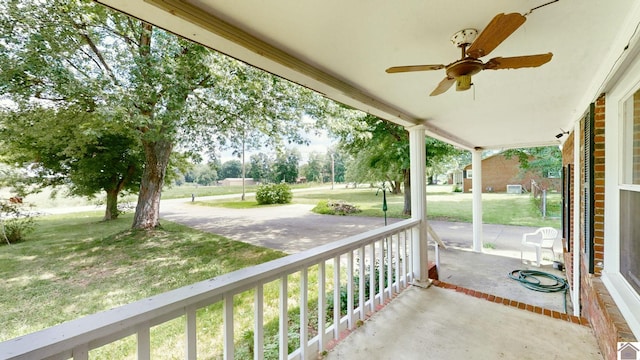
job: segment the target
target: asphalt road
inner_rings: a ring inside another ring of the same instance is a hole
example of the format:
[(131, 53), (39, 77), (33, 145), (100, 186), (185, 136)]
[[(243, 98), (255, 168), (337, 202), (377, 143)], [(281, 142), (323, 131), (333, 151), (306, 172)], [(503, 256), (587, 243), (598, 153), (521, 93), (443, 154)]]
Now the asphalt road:
[[(384, 218), (322, 215), (311, 212), (313, 205), (301, 204), (294, 204), (275, 207), (244, 209), (233, 209), (193, 205), (187, 200), (174, 200), (161, 203), (161, 218), (179, 223), (204, 231), (215, 233), (236, 240), (283, 251), (291, 254), (380, 227), (384, 227)], [(490, 245), (484, 249), (490, 253), (504, 253), (504, 255), (519, 256), (522, 234), (533, 231), (537, 228), (516, 226), (485, 224), (483, 228), (483, 242)], [(472, 249), (472, 224), (440, 221), (429, 221), (431, 226), (448, 247), (460, 249)], [(556, 246), (561, 253), (560, 243), (558, 240)], [(388, 219), (389, 224), (400, 219)]]

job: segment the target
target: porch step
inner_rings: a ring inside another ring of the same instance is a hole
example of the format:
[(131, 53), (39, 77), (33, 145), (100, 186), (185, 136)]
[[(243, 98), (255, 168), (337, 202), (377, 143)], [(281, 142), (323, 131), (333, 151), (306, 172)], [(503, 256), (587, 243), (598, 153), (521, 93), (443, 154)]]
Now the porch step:
[(429, 262), (428, 271), (428, 278), (434, 280), (439, 280), (438, 274), (438, 270), (436, 265), (435, 262)]
[(433, 281), (432, 285), (462, 293), (478, 298), (484, 299), (491, 302), (500, 303), (523, 310), (566, 321), (585, 326), (590, 327), (590, 325), (587, 319), (583, 317), (579, 317), (544, 308), (505, 298), (466, 288), (441, 281), (437, 280)]

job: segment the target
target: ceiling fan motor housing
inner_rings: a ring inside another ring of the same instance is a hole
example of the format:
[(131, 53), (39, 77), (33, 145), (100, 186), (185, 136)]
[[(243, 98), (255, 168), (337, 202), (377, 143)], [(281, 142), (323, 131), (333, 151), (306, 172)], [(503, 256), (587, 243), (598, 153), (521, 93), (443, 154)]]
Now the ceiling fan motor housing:
[(481, 71), (483, 68), (483, 62), (477, 59), (469, 58), (464, 58), (466, 59), (459, 60), (451, 64), (447, 65), (446, 69), (446, 73), (448, 77), (453, 78), (469, 75), (469, 76), (474, 75)]

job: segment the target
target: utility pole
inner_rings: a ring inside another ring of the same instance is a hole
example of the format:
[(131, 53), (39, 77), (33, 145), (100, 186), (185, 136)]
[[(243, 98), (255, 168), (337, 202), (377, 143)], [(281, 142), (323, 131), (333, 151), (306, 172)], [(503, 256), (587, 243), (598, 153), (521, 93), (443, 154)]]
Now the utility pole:
[(331, 185), (332, 183), (331, 187), (332, 191), (334, 189), (335, 175), (335, 164), (334, 153), (331, 153)]
[(244, 201), (245, 199), (245, 148), (245, 126), (243, 121), (242, 138), (242, 193), (241, 200)]

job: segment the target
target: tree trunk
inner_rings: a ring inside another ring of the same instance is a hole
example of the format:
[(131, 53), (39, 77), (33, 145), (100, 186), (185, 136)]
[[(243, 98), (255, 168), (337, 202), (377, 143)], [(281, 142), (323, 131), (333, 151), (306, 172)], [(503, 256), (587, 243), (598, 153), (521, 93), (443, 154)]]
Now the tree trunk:
[(119, 214), (117, 198), (118, 198), (118, 189), (113, 189), (115, 190), (110, 190), (106, 191), (106, 207), (104, 216), (103, 221), (116, 220)]
[(410, 170), (408, 169), (403, 169), (402, 171), (403, 175), (404, 189), (404, 203), (403, 214), (406, 215), (410, 216), (411, 214), (411, 191)]
[(143, 145), (145, 153), (145, 168), (143, 172), (136, 210), (132, 227), (134, 229), (150, 229), (159, 227), (159, 214), (161, 193), (168, 164), (173, 145), (169, 140), (160, 140), (152, 142), (143, 141)]
[(389, 182), (391, 186), (391, 193), (395, 195), (400, 195), (402, 192), (400, 181), (389, 181)]

